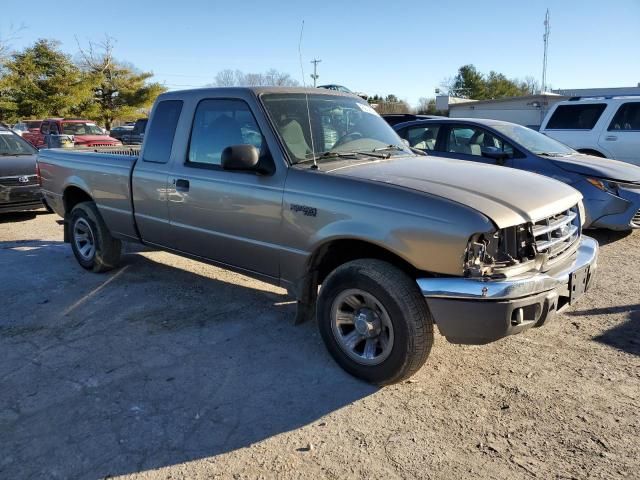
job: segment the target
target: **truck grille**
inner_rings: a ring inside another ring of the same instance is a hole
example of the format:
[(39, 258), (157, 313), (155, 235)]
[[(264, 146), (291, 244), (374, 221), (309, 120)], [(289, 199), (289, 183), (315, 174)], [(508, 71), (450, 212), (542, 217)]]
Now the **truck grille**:
[(632, 218), (631, 223), (632, 226), (635, 227), (640, 228), (640, 210), (638, 210)]
[[(0, 185), (7, 187), (12, 187), (19, 186), (17, 187), (29, 186), (33, 186), (38, 184), (37, 177), (34, 173), (34, 175), (15, 176), (7, 177), (0, 177)], [(24, 179), (28, 180), (25, 183)]]
[(548, 254), (548, 259), (551, 260), (558, 257), (571, 248), (576, 242), (580, 235), (580, 222), (577, 205), (575, 207), (539, 221), (534, 224), (532, 230), (537, 252)]

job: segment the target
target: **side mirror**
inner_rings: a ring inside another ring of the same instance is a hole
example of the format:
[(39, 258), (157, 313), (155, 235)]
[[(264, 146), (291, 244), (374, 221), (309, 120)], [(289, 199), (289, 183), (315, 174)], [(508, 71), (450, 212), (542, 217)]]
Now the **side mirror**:
[(484, 157), (495, 159), (497, 164), (502, 165), (504, 164), (506, 160), (510, 158), (510, 155), (502, 150), (496, 147), (482, 147), (481, 152)]
[(259, 161), (259, 153), (255, 146), (248, 144), (240, 144), (227, 147), (223, 150), (221, 157), (221, 165), (224, 170), (239, 171), (251, 171), (260, 172)]

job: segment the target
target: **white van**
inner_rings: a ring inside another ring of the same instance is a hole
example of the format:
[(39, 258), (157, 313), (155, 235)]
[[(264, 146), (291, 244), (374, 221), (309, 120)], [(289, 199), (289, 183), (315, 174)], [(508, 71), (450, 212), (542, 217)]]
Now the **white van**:
[(541, 125), (540, 132), (568, 145), (582, 153), (619, 160), (640, 165), (640, 97), (624, 97), (577, 98), (559, 102), (551, 107)]

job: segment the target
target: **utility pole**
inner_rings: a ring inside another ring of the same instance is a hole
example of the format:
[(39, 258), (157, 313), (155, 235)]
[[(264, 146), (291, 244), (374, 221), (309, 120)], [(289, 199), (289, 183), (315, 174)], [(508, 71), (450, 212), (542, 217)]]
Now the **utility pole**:
[(543, 65), (542, 76), (541, 89), (541, 93), (545, 93), (546, 89), (546, 76), (547, 66), (548, 46), (550, 30), (550, 13), (548, 8), (546, 12), (544, 24), (545, 27), (545, 31), (543, 35), (544, 46)]
[(314, 70), (313, 74), (310, 75), (313, 80), (313, 84), (314, 88), (316, 87), (317, 79), (320, 77), (317, 73), (317, 64), (321, 62), (322, 60), (314, 58), (311, 62), (314, 66)]

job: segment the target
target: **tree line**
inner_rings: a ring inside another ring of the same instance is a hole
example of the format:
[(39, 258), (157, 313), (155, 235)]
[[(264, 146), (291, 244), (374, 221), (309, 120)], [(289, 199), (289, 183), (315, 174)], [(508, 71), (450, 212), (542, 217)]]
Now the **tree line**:
[(166, 90), (160, 83), (150, 81), (153, 73), (140, 71), (132, 65), (115, 59), (113, 52), (114, 40), (108, 37), (103, 41), (82, 46), (78, 43), (78, 53), (75, 58), (61, 50), (59, 42), (49, 39), (41, 39), (20, 51), (8, 53), (6, 45), (0, 45), (0, 101), (0, 121), (12, 123), (21, 119), (55, 117), (81, 117), (97, 121), (109, 129), (115, 120), (133, 120), (146, 112), (159, 94)]
[[(103, 41), (82, 46), (78, 41), (78, 52), (74, 57), (62, 51), (59, 42), (49, 39), (41, 39), (20, 51), (11, 52), (5, 39), (0, 38), (0, 122), (13, 123), (21, 119), (53, 117), (82, 117), (97, 121), (109, 129), (116, 120), (123, 121), (134, 120), (149, 110), (158, 95), (167, 89), (162, 85), (151, 80), (153, 73), (141, 71), (131, 64), (116, 59), (113, 52), (114, 40), (107, 36)], [(503, 74), (491, 71), (487, 74), (480, 73), (474, 65), (464, 65), (458, 69), (457, 75), (442, 82), (444, 93), (454, 96), (479, 100), (529, 95), (539, 90), (538, 84), (531, 76), (521, 80), (508, 78)], [(257, 73), (226, 69), (218, 72), (210, 86), (221, 87), (271, 85), (276, 86), (300, 86), (290, 74), (273, 69)], [(434, 97), (422, 97), (414, 108), (393, 94), (381, 95), (369, 96), (369, 103), (374, 104), (380, 113), (395, 113), (442, 114), (436, 110)]]

